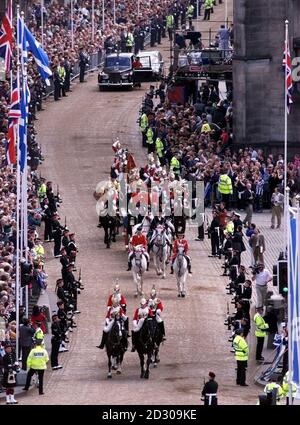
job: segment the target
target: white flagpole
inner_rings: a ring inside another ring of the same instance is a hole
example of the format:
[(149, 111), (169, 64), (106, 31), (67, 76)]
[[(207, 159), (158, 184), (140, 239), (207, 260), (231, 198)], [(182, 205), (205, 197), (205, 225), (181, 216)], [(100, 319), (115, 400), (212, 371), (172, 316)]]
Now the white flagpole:
[(94, 43), (95, 33), (95, 2), (96, 1), (92, 0), (92, 40)]
[(113, 21), (115, 25), (116, 22), (116, 4), (115, 0), (113, 0)]
[(288, 162), (287, 157), (287, 119), (288, 113), (287, 94), (288, 96), (287, 87), (287, 70), (288, 62), (287, 64), (288, 58), (288, 28), (289, 22), (287, 19), (285, 22), (285, 82), (284, 80), (285, 88), (285, 95), (284, 93), (285, 101), (284, 99), (285, 105), (284, 130), (284, 193), (285, 197), (284, 204), (284, 220), (285, 224), (284, 233), (284, 252), (286, 252), (287, 242), (288, 238), (287, 236), (288, 232), (288, 228), (287, 223), (288, 223), (289, 199), (287, 196), (289, 192), (286, 190), (287, 186), (287, 166)]
[(74, 15), (73, 4), (73, 0), (71, 0), (71, 44), (73, 50), (74, 47)]
[(102, 31), (104, 30), (105, 20), (105, 0), (102, 0)]
[[(20, 185), (20, 161), (19, 138), (19, 126), (18, 124), (17, 133), (17, 199), (16, 210), (17, 216), (16, 249), (16, 286), (15, 290), (16, 300), (16, 359), (20, 358), (19, 357), (19, 333), (20, 319), (19, 315), (20, 299), (20, 194), (21, 190)], [(18, 85), (20, 89), (20, 51), (19, 44), (17, 41), (17, 78), (19, 83)], [(17, 40), (19, 40), (19, 27), (18, 22), (20, 15), (20, 9), (17, 5)]]
[(41, 32), (42, 30), (41, 39), (41, 44), (43, 48), (44, 46), (44, 16), (43, 12), (44, 6), (44, 0), (41, 0)]
[[(291, 250), (291, 236), (290, 221), (290, 217), (289, 208), (285, 207), (287, 214), (285, 214), (285, 226), (287, 230), (287, 269), (288, 277), (287, 275), (288, 281), (288, 361), (289, 381), (292, 369), (292, 337), (291, 314), (291, 284), (292, 286), (291, 277), (291, 263), (292, 259)], [(291, 393), (292, 394), (291, 388), (289, 382), (289, 405), (292, 401)], [(290, 189), (287, 186), (285, 189), (285, 196), (288, 197)], [(295, 259), (296, 264), (297, 259)], [(298, 213), (297, 218), (298, 220)]]

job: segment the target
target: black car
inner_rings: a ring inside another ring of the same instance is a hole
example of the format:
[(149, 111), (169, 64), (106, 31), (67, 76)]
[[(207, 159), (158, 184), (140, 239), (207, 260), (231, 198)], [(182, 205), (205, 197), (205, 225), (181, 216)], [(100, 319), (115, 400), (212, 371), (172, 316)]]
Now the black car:
[(144, 81), (149, 81), (149, 76), (152, 72), (151, 68), (149, 68), (141, 67), (143, 68), (133, 69), (134, 54), (130, 53), (114, 53), (108, 54), (105, 58), (104, 63), (99, 72), (98, 77), (98, 82), (100, 92), (105, 88), (114, 87), (124, 87), (133, 88), (135, 85)]

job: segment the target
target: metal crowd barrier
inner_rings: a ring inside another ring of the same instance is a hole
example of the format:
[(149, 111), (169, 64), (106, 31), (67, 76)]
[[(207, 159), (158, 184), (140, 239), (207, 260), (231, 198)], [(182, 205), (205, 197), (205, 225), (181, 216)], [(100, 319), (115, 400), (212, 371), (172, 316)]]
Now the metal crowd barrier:
[[(105, 53), (101, 50), (90, 55), (89, 60), (89, 64), (86, 70), (86, 73), (90, 73), (96, 71), (103, 62), (105, 57)], [(71, 81), (75, 81), (74, 80), (79, 77), (80, 70), (79, 65), (79, 61), (78, 61), (74, 64), (73, 69), (72, 75), (71, 77)], [(47, 86), (46, 91), (46, 98), (53, 94), (54, 90), (54, 86), (52, 78), (50, 81), (50, 86)], [(151, 37), (150, 28), (149, 28), (145, 36), (144, 45), (145, 47), (149, 45), (150, 45), (150, 41)]]

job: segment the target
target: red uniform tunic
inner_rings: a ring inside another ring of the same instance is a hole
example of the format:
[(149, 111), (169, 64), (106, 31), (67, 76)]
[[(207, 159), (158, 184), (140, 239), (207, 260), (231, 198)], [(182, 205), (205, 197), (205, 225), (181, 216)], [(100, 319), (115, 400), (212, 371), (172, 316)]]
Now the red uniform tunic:
[[(135, 311), (133, 318), (133, 320), (139, 321), (138, 320), (140, 319), (139, 314), (140, 314), (140, 310), (144, 310), (146, 309), (139, 308), (138, 307)], [(147, 306), (148, 310), (148, 316), (153, 317), (153, 313), (151, 309), (148, 307)]]
[(147, 248), (147, 240), (145, 235), (143, 234), (137, 234), (133, 236), (131, 240), (131, 245), (134, 247), (141, 245), (145, 248)]
[(124, 317), (125, 315), (125, 314), (121, 306), (117, 307), (110, 307), (110, 308), (107, 313), (106, 318), (110, 319), (114, 318), (116, 309), (120, 308), (119, 309), (119, 313), (120, 317)]
[(123, 295), (119, 294), (113, 294), (111, 295), (110, 295), (107, 303), (107, 307), (112, 307), (112, 298), (119, 298), (119, 303), (123, 309), (126, 308), (127, 302), (126, 303), (126, 299)]
[(153, 312), (153, 303), (155, 303), (155, 307), (156, 311), (157, 309), (161, 310), (162, 313), (163, 309), (163, 305), (160, 299), (156, 298), (152, 299), (154, 298), (149, 298), (147, 302), (149, 307)]
[(173, 246), (173, 254), (172, 259), (174, 260), (176, 257), (178, 253), (178, 247), (179, 245), (184, 246), (184, 251), (187, 256), (188, 252), (188, 244), (187, 240), (184, 239), (180, 240), (176, 239)]

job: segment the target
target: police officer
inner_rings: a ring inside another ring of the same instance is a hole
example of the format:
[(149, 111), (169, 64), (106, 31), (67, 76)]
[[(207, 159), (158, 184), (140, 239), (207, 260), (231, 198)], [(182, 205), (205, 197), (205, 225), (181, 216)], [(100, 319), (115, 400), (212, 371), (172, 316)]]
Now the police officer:
[(244, 337), (243, 330), (238, 328), (235, 332), (236, 335), (233, 341), (233, 348), (235, 352), (235, 358), (237, 362), (237, 373), (236, 384), (242, 386), (249, 386), (246, 383), (246, 369), (248, 360), (249, 348), (247, 343)]
[(39, 386), (39, 394), (42, 395), (44, 394), (43, 389), (43, 384), (44, 372), (47, 368), (47, 362), (49, 361), (49, 357), (47, 351), (42, 346), (43, 340), (36, 340), (36, 346), (31, 350), (27, 359), (27, 366), (29, 370), (27, 374), (26, 384), (23, 390), (28, 391), (31, 381), (32, 376), (36, 373), (38, 374)]
[(208, 375), (209, 375), (209, 381), (205, 383), (202, 391), (202, 395), (204, 398), (204, 406), (214, 406), (218, 405), (217, 396), (218, 384), (215, 380), (215, 376), (216, 376), (214, 372), (210, 371)]
[(259, 361), (263, 361), (265, 357), (262, 357), (262, 352), (264, 344), (264, 340), (266, 335), (266, 331), (269, 327), (269, 325), (267, 324), (262, 316), (263, 312), (263, 308), (261, 307), (257, 307), (256, 309), (256, 313), (254, 317), (255, 327), (256, 325), (255, 334), (255, 335), (257, 339), (256, 356), (256, 360)]

